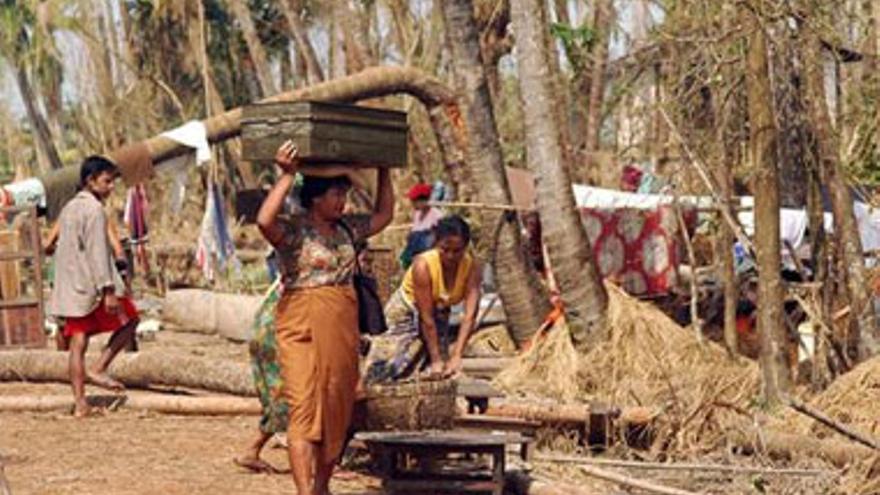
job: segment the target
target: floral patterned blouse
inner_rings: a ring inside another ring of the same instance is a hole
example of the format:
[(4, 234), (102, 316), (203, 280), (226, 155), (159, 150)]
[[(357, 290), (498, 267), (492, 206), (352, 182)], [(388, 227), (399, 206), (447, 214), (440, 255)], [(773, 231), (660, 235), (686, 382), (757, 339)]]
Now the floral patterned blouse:
[[(350, 285), (355, 267), (355, 252), (352, 240), (345, 228), (338, 226), (332, 236), (324, 236), (308, 223), (304, 215), (294, 215), (284, 222), (285, 233), (280, 245), (276, 247), (285, 290), (293, 290), (326, 286)], [(355, 242), (365, 241), (369, 232), (370, 214), (352, 214), (343, 216), (342, 221), (352, 232)]]

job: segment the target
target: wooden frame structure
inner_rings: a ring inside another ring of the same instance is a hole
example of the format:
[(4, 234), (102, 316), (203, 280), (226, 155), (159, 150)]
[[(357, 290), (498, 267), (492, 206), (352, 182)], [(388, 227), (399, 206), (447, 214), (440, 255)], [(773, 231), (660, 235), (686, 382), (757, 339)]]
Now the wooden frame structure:
[[(42, 274), (43, 267), (41, 235), (35, 206), (14, 206), (0, 208), (0, 266), (0, 349), (31, 347), (45, 347), (46, 337), (44, 329), (44, 304)], [(32, 276), (23, 280), (22, 273), (22, 263), (34, 272)], [(32, 294), (26, 296), (27, 291), (22, 291), (23, 283), (30, 283)]]

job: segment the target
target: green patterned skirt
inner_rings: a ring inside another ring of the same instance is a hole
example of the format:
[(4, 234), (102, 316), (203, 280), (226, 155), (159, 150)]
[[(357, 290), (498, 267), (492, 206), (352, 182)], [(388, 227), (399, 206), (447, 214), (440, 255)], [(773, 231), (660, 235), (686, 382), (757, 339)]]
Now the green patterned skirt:
[(252, 372), (262, 408), (262, 414), (259, 425), (261, 431), (265, 433), (274, 433), (285, 432), (288, 426), (289, 410), (288, 405), (282, 396), (282, 384), (279, 363), (277, 359), (277, 345), (275, 327), (275, 309), (283, 290), (283, 284), (275, 283), (264, 298), (256, 314), (254, 322), (254, 334), (249, 344)]

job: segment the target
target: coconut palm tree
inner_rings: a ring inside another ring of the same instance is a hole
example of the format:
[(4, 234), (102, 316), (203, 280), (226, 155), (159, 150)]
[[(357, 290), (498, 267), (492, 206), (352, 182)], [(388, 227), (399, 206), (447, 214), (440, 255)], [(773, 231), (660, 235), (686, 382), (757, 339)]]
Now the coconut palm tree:
[(515, 35), (520, 90), (526, 122), (525, 135), (528, 165), (537, 178), (537, 205), (542, 224), (542, 234), (565, 307), (566, 319), (576, 348), (584, 351), (605, 338), (609, 332), (606, 323), (608, 297), (593, 258), (590, 244), (576, 208), (572, 190), (572, 184), (565, 165), (565, 156), (556, 108), (554, 88), (548, 57), (557, 55), (547, 53), (545, 4), (540, 0), (511, 0), (511, 17)]
[[(504, 165), (480, 49), (471, 0), (444, 0), (442, 4), (447, 36), (452, 53), (453, 71), (459, 81), (463, 117), (467, 130), (467, 161), (478, 189), (476, 198), (487, 203), (509, 204), (511, 199), (504, 169)], [(542, 292), (521, 247), (522, 241), (517, 223), (499, 219), (497, 214), (483, 214), (483, 225), (495, 225), (501, 220), (493, 266), (498, 283), (498, 291), (507, 315), (511, 333), (518, 342), (524, 341), (538, 329), (549, 308), (548, 299)]]

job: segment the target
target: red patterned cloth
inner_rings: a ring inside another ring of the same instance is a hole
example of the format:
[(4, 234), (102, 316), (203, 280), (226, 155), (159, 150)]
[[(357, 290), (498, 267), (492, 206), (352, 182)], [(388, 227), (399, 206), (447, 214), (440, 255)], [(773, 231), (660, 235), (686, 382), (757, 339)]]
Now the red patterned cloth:
[[(674, 208), (667, 206), (662, 206), (652, 210), (636, 209), (596, 209), (580, 208), (581, 214), (601, 275), (617, 282), (630, 294), (644, 296), (663, 294), (675, 287), (679, 258), (678, 222)], [(692, 225), (696, 218), (694, 209), (682, 211), (687, 225)]]

